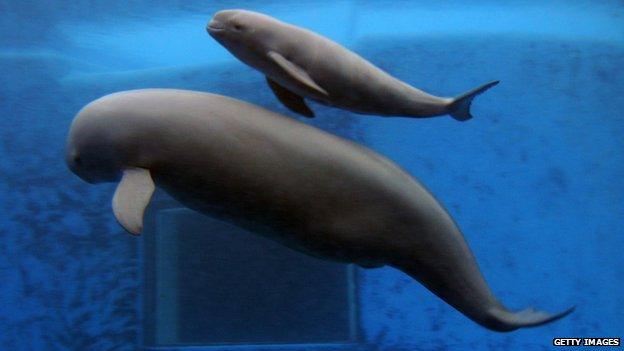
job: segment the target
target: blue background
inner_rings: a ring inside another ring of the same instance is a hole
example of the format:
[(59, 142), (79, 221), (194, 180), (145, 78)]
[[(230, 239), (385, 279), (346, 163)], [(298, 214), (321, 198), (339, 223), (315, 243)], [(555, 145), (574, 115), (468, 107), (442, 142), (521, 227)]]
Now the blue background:
[(578, 311), (555, 324), (503, 334), (490, 332), (472, 323), (403, 274), (390, 268), (358, 271), (360, 322), (367, 350), (550, 350), (553, 337), (622, 337), (624, 333), (624, 165), (624, 72), (621, 67), (624, 57), (623, 4), (618, 1), (550, 1), (545, 6), (536, 1), (507, 1), (504, 6), (495, 1), (326, 1), (22, 1), (0, 0), (0, 297), (0, 350), (137, 350), (141, 343), (141, 253), (139, 240), (124, 233), (115, 222), (109, 206), (114, 184), (92, 186), (82, 182), (65, 168), (63, 153), (66, 132), (75, 113), (87, 102), (110, 92), (143, 87), (166, 87), (203, 90), (240, 98), (297, 118), (278, 103), (259, 74), (236, 60), (205, 33), (205, 24), (217, 9), (251, 8), (316, 31), (338, 41), (404, 81), (435, 94), (451, 96), (497, 78), (503, 82), (474, 101), (474, 119), (462, 124), (447, 117), (422, 120), (361, 116), (311, 103), (318, 117), (307, 122), (365, 144), (396, 161), (419, 179), (445, 204), (463, 230), (493, 291), (512, 309), (533, 306), (555, 312), (576, 304)]

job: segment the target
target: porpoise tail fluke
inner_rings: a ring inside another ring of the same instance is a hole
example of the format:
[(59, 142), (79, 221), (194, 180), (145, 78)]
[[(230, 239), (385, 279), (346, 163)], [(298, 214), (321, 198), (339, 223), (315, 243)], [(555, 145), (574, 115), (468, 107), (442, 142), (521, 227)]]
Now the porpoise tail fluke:
[(472, 101), (474, 97), (484, 92), (490, 88), (498, 84), (500, 81), (496, 80), (485, 84), (476, 88), (457, 97), (453, 99), (450, 105), (449, 110), (449, 114), (455, 119), (459, 121), (465, 121), (473, 117), (470, 113), (470, 108)]
[(483, 324), (482, 325), (492, 330), (502, 332), (509, 332), (521, 328), (535, 327), (550, 323), (560, 319), (566, 316), (574, 311), (575, 306), (557, 314), (551, 314), (531, 308), (516, 312), (514, 312), (501, 308), (497, 308), (490, 311), (491, 315), (491, 319)]

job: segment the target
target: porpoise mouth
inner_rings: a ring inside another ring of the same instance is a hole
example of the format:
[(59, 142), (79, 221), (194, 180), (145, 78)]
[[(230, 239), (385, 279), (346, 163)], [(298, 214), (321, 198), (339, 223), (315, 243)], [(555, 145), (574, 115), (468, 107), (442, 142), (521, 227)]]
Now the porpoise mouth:
[(225, 30), (225, 28), (219, 23), (215, 23), (214, 21), (210, 21), (212, 22), (208, 23), (207, 28), (206, 28), (208, 32), (219, 32)]

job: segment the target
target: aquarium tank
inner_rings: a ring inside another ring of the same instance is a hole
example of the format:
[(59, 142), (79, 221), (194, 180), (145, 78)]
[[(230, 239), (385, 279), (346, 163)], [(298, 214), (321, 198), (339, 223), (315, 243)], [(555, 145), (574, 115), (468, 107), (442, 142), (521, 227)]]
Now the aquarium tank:
[[(220, 350), (551, 350), (556, 338), (618, 338), (624, 336), (624, 98), (624, 4), (620, 1), (500, 1), (245, 0), (131, 0), (0, 0), (0, 302), (0, 351), (57, 350)], [(370, 269), (305, 256), (247, 231), (188, 210), (159, 189), (147, 212), (142, 236), (129, 236), (116, 221), (110, 206), (115, 184), (87, 185), (67, 169), (64, 158), (65, 141), (72, 118), (87, 103), (108, 93), (139, 88), (174, 88), (218, 93), (253, 103), (362, 144), (392, 159), (426, 186), (442, 202), (462, 230), (493, 293), (512, 309), (533, 307), (555, 313), (576, 305), (575, 312), (555, 323), (499, 334), (475, 324), (402, 272), (389, 267)], [(240, 62), (206, 33), (206, 24), (217, 11), (234, 8), (255, 10), (321, 34), (352, 50), (400, 80), (437, 95), (452, 97), (487, 81), (502, 81), (473, 101), (473, 119), (462, 123), (447, 117), (420, 119), (362, 115), (309, 102), (317, 117), (309, 120), (288, 110), (274, 96), (261, 73)]]

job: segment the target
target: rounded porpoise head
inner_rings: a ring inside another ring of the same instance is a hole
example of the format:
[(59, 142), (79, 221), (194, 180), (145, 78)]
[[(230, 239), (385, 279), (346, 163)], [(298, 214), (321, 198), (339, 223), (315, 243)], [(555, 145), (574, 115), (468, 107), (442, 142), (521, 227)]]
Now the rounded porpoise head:
[(112, 200), (113, 212), (120, 225), (130, 233), (137, 235), (142, 231), (144, 214), (156, 187), (151, 174), (155, 152), (149, 150), (157, 150), (162, 139), (157, 131), (162, 130), (162, 125), (158, 123), (162, 116), (162, 105), (157, 102), (165, 95), (157, 92), (146, 90), (137, 90), (112, 94), (94, 101), (83, 108), (78, 114), (71, 125), (66, 146), (66, 162), (71, 171), (88, 183), (119, 182)]
[(280, 32), (275, 30), (282, 23), (277, 20), (263, 14), (245, 10), (225, 10), (217, 12), (209, 22), (206, 28), (207, 32), (216, 40), (233, 53), (243, 59), (250, 57), (259, 55), (264, 56), (268, 51), (272, 50), (274, 39)]
[(114, 108), (110, 108), (105, 102), (110, 97), (104, 97), (93, 102), (83, 108), (77, 115), (71, 125), (66, 145), (65, 158), (67, 165), (71, 171), (85, 181), (90, 183), (113, 182), (120, 178), (123, 167), (127, 164), (132, 147), (131, 145), (123, 145), (132, 131), (127, 127), (128, 121), (123, 122), (123, 116), (118, 115)]

